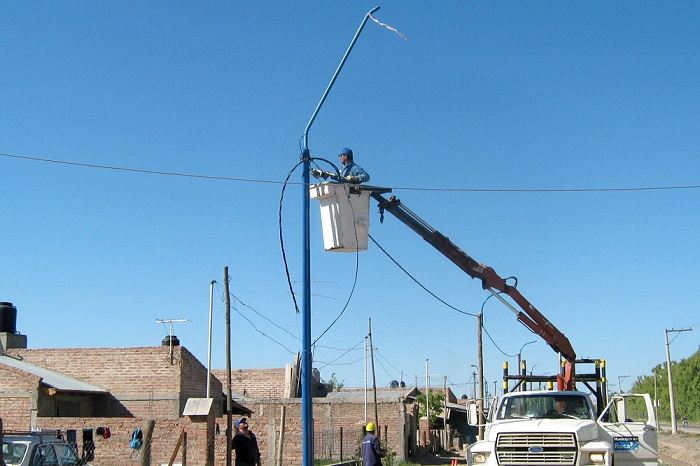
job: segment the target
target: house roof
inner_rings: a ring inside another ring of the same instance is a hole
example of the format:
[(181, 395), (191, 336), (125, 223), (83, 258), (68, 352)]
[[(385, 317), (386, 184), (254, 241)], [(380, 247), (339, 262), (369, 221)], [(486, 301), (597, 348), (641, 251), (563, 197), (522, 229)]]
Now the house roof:
[(87, 383), (82, 381), (28, 362), (23, 360), (5, 355), (0, 355), (0, 363), (26, 372), (41, 378), (43, 384), (58, 391), (71, 392), (93, 393), (98, 394), (105, 393), (109, 393), (109, 391), (101, 387)]

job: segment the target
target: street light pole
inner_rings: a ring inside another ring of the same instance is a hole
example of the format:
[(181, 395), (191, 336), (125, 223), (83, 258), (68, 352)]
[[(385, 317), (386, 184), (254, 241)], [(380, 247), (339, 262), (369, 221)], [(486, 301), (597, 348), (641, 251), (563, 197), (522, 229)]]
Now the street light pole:
[(667, 361), (667, 367), (669, 383), (669, 391), (671, 415), (672, 434), (677, 434), (677, 428), (675, 404), (675, 399), (673, 386), (672, 371), (669, 342), (668, 335), (671, 331), (677, 333), (687, 331), (692, 331), (692, 328), (686, 328), (682, 329), (665, 329), (665, 338)]
[[(536, 343), (536, 341), (531, 341), (522, 345), (522, 346), (519, 351), (517, 356), (518, 358), (518, 376), (522, 376), (523, 374), (522, 368), (521, 365), (521, 354), (524, 347), (530, 344)], [(521, 382), (519, 391), (523, 391), (523, 390), (522, 380)]]
[(381, 8), (377, 6), (366, 14), (325, 91), (304, 130), (301, 158), (302, 172), (302, 180), (301, 187), (303, 191), (302, 202), (302, 270), (303, 283), (302, 296), (302, 328), (301, 375), (302, 397), (301, 407), (302, 453), (302, 466), (313, 466), (314, 462), (313, 409), (312, 381), (311, 322), (311, 272), (310, 237), (310, 202), (309, 177), (311, 160), (309, 146), (309, 131), (322, 106), (371, 14)]

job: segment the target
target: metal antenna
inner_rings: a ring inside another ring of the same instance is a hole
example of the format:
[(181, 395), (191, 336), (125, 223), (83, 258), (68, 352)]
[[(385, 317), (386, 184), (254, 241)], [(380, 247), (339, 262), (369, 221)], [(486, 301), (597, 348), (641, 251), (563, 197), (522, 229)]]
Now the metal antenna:
[(169, 323), (169, 345), (170, 363), (172, 366), (173, 360), (173, 322), (191, 322), (187, 319), (181, 318), (179, 319), (156, 319), (156, 323), (163, 323), (161, 324)]

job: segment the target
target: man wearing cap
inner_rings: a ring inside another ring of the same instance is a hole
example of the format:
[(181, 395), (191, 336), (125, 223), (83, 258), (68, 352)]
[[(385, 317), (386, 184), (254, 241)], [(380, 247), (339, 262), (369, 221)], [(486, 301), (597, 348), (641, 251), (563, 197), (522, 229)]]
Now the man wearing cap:
[(232, 449), (235, 450), (235, 466), (261, 466), (261, 456), (255, 435), (248, 428), (247, 418), (243, 417), (234, 422), (237, 432), (232, 441)]
[(381, 459), (386, 455), (386, 450), (382, 449), (380, 445), (379, 439), (375, 434), (376, 428), (374, 422), (368, 422), (365, 427), (366, 435), (362, 441), (361, 448), (363, 460), (363, 466), (382, 466)]
[(348, 148), (344, 148), (342, 152), (338, 155), (343, 166), (340, 172), (340, 179), (350, 183), (361, 183), (369, 181), (370, 177), (368, 173), (360, 166), (354, 163), (353, 158), (353, 151)]

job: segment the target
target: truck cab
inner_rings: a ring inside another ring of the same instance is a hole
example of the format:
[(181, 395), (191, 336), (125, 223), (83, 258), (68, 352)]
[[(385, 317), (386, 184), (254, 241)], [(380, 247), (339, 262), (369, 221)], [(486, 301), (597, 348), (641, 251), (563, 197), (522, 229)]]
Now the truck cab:
[[(605, 465), (656, 465), (658, 456), (656, 421), (651, 400), (648, 394), (638, 395), (632, 394), (614, 395), (599, 417), (587, 393), (576, 391), (532, 391), (507, 393), (490, 411), (484, 433), (484, 439), (469, 446), (466, 455), (467, 465), (499, 465), (552, 464), (572, 466)], [(476, 419), (472, 410), (470, 422)]]

